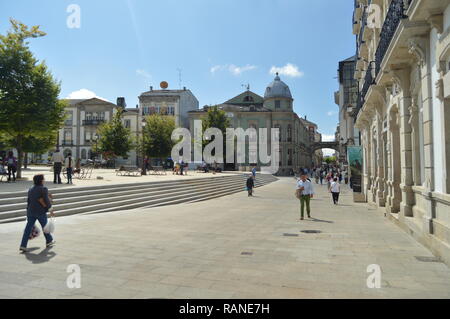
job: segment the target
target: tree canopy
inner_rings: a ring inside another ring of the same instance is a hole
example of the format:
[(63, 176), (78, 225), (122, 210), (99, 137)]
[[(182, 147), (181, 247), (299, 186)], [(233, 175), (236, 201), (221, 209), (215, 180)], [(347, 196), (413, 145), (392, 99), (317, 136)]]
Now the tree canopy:
[(174, 143), (171, 138), (172, 133), (175, 128), (175, 121), (173, 117), (165, 116), (157, 114), (153, 114), (145, 118), (145, 122), (146, 124), (143, 129), (143, 134), (140, 149), (141, 152), (150, 157), (157, 158), (163, 158), (170, 155)]
[(123, 111), (120, 107), (114, 115), (112, 121), (104, 123), (97, 129), (97, 134), (99, 135), (99, 139), (94, 147), (94, 151), (102, 153), (105, 158), (109, 159), (113, 159), (117, 157), (127, 157), (129, 151), (133, 148), (134, 144), (130, 129), (126, 128), (122, 121), (123, 115)]
[[(225, 111), (221, 110), (218, 106), (213, 106), (208, 108), (207, 113), (202, 119), (202, 127), (203, 133), (209, 128), (215, 128), (219, 129), (222, 133), (223, 137), (223, 150), (224, 158), (226, 158), (226, 129), (231, 126), (230, 120), (227, 116)], [(214, 141), (215, 137), (211, 140), (207, 140), (203, 139), (202, 142), (203, 149), (210, 143)]]
[(0, 35), (0, 131), (12, 144), (18, 151), (18, 177), (21, 178), (21, 169), (25, 142), (27, 138), (33, 137), (38, 138), (46, 138), (54, 135), (61, 126), (64, 119), (64, 111), (65, 103), (58, 98), (60, 91), (60, 84), (55, 80), (44, 62), (39, 62), (33, 55), (25, 39), (41, 37), (47, 35), (40, 30), (38, 26), (29, 27), (11, 18), (11, 30), (5, 35)]
[(226, 114), (226, 112), (218, 108), (218, 106), (213, 106), (208, 108), (207, 113), (202, 119), (203, 132), (207, 130), (209, 128), (216, 128), (222, 131), (223, 135), (225, 136), (227, 127), (230, 127), (230, 121)]
[(337, 160), (335, 156), (330, 156), (325, 158), (325, 162), (328, 164), (336, 163)]

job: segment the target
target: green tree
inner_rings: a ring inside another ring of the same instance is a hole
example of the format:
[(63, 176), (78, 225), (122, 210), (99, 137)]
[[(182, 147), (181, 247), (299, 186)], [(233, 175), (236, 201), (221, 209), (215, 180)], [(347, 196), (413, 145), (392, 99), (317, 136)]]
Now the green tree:
[(170, 155), (173, 147), (175, 143), (172, 141), (171, 137), (172, 133), (175, 128), (175, 122), (173, 117), (164, 116), (156, 114), (145, 117), (145, 122), (146, 124), (143, 129), (142, 142), (141, 140), (139, 148), (140, 152), (151, 158), (163, 158)]
[(134, 144), (130, 129), (126, 128), (122, 121), (123, 115), (123, 111), (120, 107), (114, 115), (112, 121), (104, 123), (97, 130), (97, 134), (100, 136), (93, 150), (102, 154), (106, 159), (114, 159), (118, 157), (127, 157), (129, 151), (133, 148)]
[[(222, 133), (223, 137), (223, 154), (226, 159), (226, 129), (231, 126), (230, 120), (227, 116), (225, 111), (221, 110), (218, 106), (213, 106), (208, 108), (207, 113), (202, 119), (202, 128), (204, 133), (208, 128), (215, 128), (219, 129)], [(203, 139), (202, 144), (203, 148), (215, 139), (208, 141)]]
[(26, 139), (32, 136), (37, 137), (49, 136), (60, 128), (64, 119), (64, 111), (65, 103), (57, 98), (60, 92), (60, 84), (55, 81), (44, 62), (39, 63), (30, 50), (25, 39), (41, 37), (46, 34), (39, 30), (39, 26), (29, 27), (13, 19), (10, 19), (11, 29), (6, 35), (0, 35), (0, 130), (18, 151), (18, 169), (17, 176), (21, 179), (21, 170), (23, 159), (24, 146)]
[(336, 157), (334, 156), (330, 156), (325, 158), (325, 162), (328, 164), (331, 164), (336, 163)]

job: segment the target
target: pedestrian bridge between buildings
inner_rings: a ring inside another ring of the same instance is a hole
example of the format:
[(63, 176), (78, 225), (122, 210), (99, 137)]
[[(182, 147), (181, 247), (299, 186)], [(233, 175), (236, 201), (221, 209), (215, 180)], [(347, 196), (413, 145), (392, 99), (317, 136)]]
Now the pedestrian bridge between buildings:
[(316, 150), (323, 149), (333, 149), (338, 152), (339, 152), (339, 144), (337, 141), (334, 141), (330, 142), (318, 142), (311, 145), (311, 152), (315, 152)]

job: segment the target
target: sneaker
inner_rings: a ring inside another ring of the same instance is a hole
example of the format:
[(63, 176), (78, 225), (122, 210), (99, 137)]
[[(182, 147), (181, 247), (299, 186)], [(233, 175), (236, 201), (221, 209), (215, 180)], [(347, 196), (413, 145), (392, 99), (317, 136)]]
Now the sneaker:
[(53, 241), (48, 243), (47, 242), (46, 247), (51, 247), (57, 242)]
[(20, 247), (19, 249), (21, 253), (25, 253), (29, 251), (28, 250), (26, 247)]
[(303, 216), (302, 218), (301, 216), (300, 220), (304, 220)]

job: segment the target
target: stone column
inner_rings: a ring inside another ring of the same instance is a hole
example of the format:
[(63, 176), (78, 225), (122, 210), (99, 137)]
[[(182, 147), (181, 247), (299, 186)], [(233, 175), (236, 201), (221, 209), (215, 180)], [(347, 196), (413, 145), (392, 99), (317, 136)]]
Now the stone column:
[(443, 178), (443, 192), (450, 195), (450, 98), (445, 99), (444, 88), (444, 82), (443, 78), (446, 70), (446, 66), (444, 61), (440, 61), (438, 69), (440, 76), (439, 80), (436, 82), (436, 86), (437, 96), (440, 102), (439, 106), (434, 109), (441, 114), (441, 123), (442, 127), (441, 132), (441, 140), (445, 142), (442, 144)]
[(368, 120), (364, 121), (364, 128), (363, 128), (365, 143), (362, 145), (365, 145), (366, 155), (366, 164), (365, 175), (366, 183), (365, 187), (367, 199), (368, 199), (369, 193), (372, 187), (371, 179), (372, 161), (372, 155), (371, 157), (372, 150), (372, 146), (370, 130), (370, 123)]
[(398, 110), (396, 109), (390, 111), (389, 118), (389, 130), (391, 145), (391, 175), (390, 204), (389, 211), (392, 213), (398, 213), (400, 209), (401, 197), (401, 190), (400, 186), (401, 180), (401, 145), (400, 136), (399, 117)]
[(375, 133), (373, 129), (373, 124), (376, 114), (373, 104), (367, 104), (367, 115), (369, 120), (368, 131), (369, 142), (370, 152), (369, 151), (370, 157), (370, 166), (369, 175), (370, 189), (371, 191), (369, 195), (372, 202), (376, 203), (377, 202), (376, 198), (378, 189), (377, 178), (377, 169), (378, 165), (377, 161), (378, 151), (378, 142), (376, 130)]
[(413, 182), (412, 159), (411, 125), (409, 120), (410, 116), (409, 110), (411, 105), (410, 84), (411, 68), (408, 66), (403, 66), (399, 69), (391, 70), (391, 75), (393, 80), (401, 90), (399, 98), (399, 119), (401, 157), (401, 183), (400, 187), (402, 192), (402, 199), (400, 209), (401, 216), (413, 216), (412, 207), (414, 204), (414, 194), (412, 190)]
[(441, 102), (440, 109), (442, 116), (441, 120), (442, 122), (442, 128), (441, 132), (442, 136), (442, 140), (445, 141), (443, 148), (443, 178), (444, 184), (443, 190), (445, 194), (450, 194), (450, 99), (444, 99), (443, 86), (443, 79), (441, 78), (437, 84), (438, 92), (441, 92), (438, 96)]
[(409, 110), (410, 114), (409, 124), (411, 125), (411, 133), (413, 156), (412, 160), (413, 160), (412, 166), (413, 168), (413, 179), (414, 185), (419, 186), (422, 184), (418, 181), (421, 181), (420, 170), (421, 169), (420, 164), (420, 152), (423, 150), (420, 150), (419, 135), (419, 110), (417, 104), (417, 97), (413, 97), (411, 103)]
[(384, 188), (385, 184), (384, 175), (384, 158), (385, 146), (383, 140), (383, 117), (381, 113), (382, 108), (379, 104), (376, 110), (376, 128), (377, 134), (376, 136), (378, 149), (376, 159), (377, 164), (376, 167), (376, 180), (377, 188), (376, 197), (376, 201), (379, 207), (384, 207), (385, 205)]
[(435, 184), (434, 177), (434, 156), (433, 133), (433, 94), (431, 68), (428, 62), (424, 64), (421, 70), (422, 91), (423, 119), (423, 135), (424, 149), (422, 150), (424, 153), (424, 166), (425, 168), (423, 185), (425, 189), (422, 194), (425, 199), (425, 213), (423, 217), (423, 231), (426, 233), (433, 233), (432, 226), (432, 220), (435, 213), (432, 200), (432, 193)]

